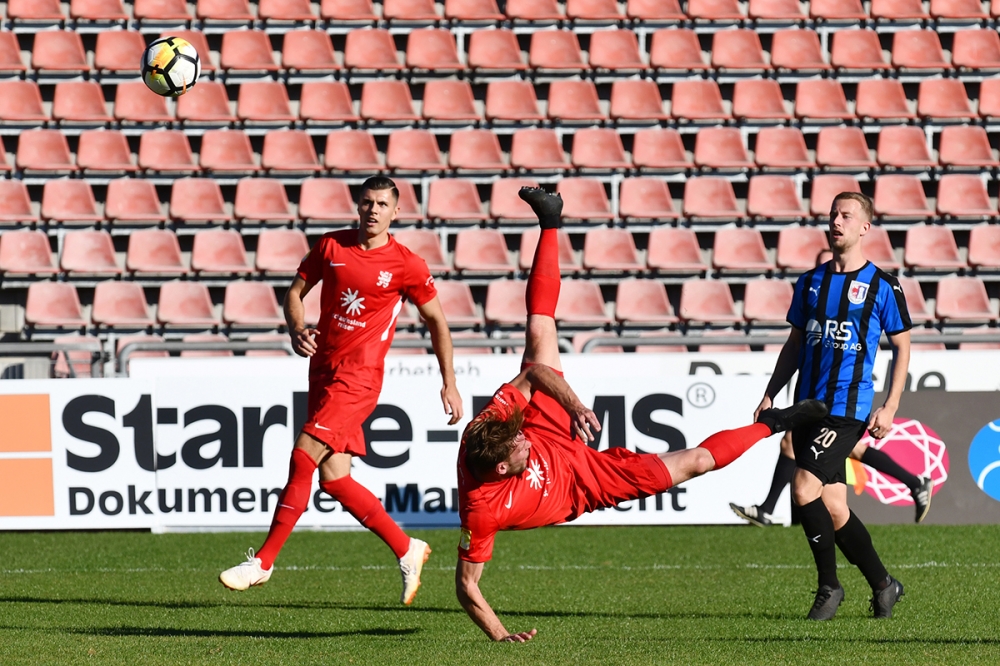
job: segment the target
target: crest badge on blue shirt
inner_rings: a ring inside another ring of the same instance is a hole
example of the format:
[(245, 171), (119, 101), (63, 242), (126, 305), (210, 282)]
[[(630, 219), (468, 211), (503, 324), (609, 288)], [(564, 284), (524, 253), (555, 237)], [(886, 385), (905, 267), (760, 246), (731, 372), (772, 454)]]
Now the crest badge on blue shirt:
[(860, 304), (864, 302), (867, 296), (869, 288), (869, 284), (863, 283), (856, 280), (853, 280), (850, 285), (848, 293), (848, 298), (851, 303), (856, 304)]

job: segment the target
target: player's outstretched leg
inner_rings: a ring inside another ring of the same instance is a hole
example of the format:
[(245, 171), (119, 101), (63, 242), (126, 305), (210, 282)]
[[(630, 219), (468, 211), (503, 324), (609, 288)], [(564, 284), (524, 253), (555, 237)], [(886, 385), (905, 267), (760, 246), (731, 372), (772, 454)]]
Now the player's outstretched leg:
[(559, 358), (558, 337), (554, 318), (560, 292), (561, 282), (558, 253), (558, 230), (561, 224), (562, 199), (558, 195), (548, 194), (543, 189), (524, 187), (519, 192), (519, 197), (530, 205), (538, 218), (541, 229), (526, 287), (526, 304), (528, 316), (526, 324), (526, 341), (523, 362), (547, 365), (557, 371), (562, 370)]
[(863, 448), (859, 460), (864, 464), (878, 471), (893, 477), (906, 485), (909, 489), (916, 509), (915, 522), (920, 523), (926, 516), (930, 507), (933, 483), (931, 479), (919, 477), (909, 472), (884, 451), (863, 444), (855, 448), (855, 454), (858, 448)]
[(791, 482), (796, 468), (794, 457), (787, 454), (791, 452), (791, 433), (787, 431), (781, 443), (781, 449), (775, 467), (769, 492), (765, 500), (758, 505), (742, 506), (730, 502), (730, 507), (737, 515), (753, 525), (764, 527), (773, 524), (772, 517), (780, 495)]

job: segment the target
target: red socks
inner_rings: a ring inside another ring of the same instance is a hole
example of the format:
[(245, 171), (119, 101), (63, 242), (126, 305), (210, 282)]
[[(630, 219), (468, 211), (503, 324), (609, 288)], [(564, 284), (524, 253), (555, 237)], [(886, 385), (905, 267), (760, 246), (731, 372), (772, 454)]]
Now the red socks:
[(714, 469), (719, 469), (731, 463), (738, 458), (757, 442), (773, 434), (770, 428), (762, 423), (756, 423), (751, 425), (731, 430), (722, 431), (712, 435), (699, 445), (711, 453), (715, 461)]
[(558, 229), (542, 229), (536, 249), (528, 279), (526, 294), (526, 303), (528, 315), (537, 314), (554, 317), (560, 290), (560, 275), (558, 251)]
[(288, 482), (279, 498), (279, 504), (274, 514), (271, 526), (267, 537), (256, 556), (260, 558), (262, 568), (271, 569), (274, 561), (301, 515), (307, 507), (311, 490), (313, 474), (318, 465), (305, 450), (295, 448), (292, 452)]
[(321, 488), (335, 499), (363, 525), (382, 539), (399, 559), (408, 552), (410, 539), (396, 523), (392, 520), (376, 497), (368, 490), (348, 475), (339, 479), (320, 483)]

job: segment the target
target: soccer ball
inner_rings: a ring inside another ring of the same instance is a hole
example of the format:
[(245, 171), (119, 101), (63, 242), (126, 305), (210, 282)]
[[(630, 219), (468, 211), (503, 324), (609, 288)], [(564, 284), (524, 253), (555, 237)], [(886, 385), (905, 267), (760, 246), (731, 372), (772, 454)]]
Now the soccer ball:
[(182, 95), (195, 85), (201, 73), (200, 59), (196, 48), (184, 39), (177, 37), (165, 37), (152, 42), (143, 52), (141, 64), (142, 78), (147, 87), (155, 93), (162, 96), (175, 97)]

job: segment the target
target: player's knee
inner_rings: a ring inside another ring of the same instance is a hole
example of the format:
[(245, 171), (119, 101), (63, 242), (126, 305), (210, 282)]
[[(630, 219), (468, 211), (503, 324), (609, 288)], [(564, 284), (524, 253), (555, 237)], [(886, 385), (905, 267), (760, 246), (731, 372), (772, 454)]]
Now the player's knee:
[(792, 493), (794, 502), (799, 506), (803, 506), (816, 500), (820, 496), (812, 488), (801, 486), (794, 486)]
[(850, 517), (850, 511), (846, 504), (847, 503), (833, 502), (825, 503), (827, 509), (830, 514), (834, 524), (835, 529), (839, 529), (847, 523)]
[(715, 468), (715, 460), (711, 453), (706, 449), (698, 447), (690, 450), (693, 455), (691, 457), (691, 467), (690, 471), (692, 476), (696, 476), (704, 474)]

